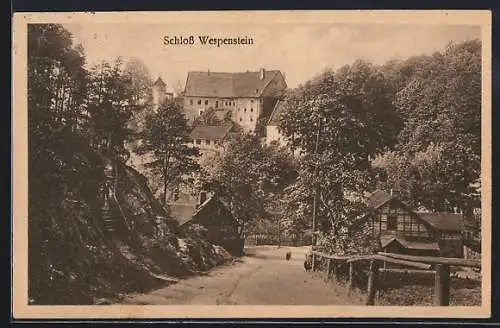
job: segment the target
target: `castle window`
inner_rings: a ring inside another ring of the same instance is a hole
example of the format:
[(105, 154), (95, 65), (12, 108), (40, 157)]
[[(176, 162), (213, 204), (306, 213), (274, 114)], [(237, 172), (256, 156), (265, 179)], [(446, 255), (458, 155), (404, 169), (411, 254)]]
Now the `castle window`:
[(244, 112), (247, 112), (247, 108), (244, 108)]
[(205, 100), (205, 105), (208, 105), (208, 100)]
[(191, 98), (190, 103), (190, 105), (193, 105), (193, 100)]
[(251, 117), (250, 116), (250, 121), (253, 122), (253, 118)]
[(201, 144), (201, 140), (200, 139), (196, 139), (196, 144), (200, 145)]
[(206, 145), (210, 145), (210, 141), (208, 138), (206, 141)]
[(251, 108), (250, 111), (253, 112), (253, 108)]
[(218, 101), (216, 101), (215, 104), (215, 108), (218, 108)]
[(202, 110), (200, 110), (199, 113), (199, 115), (202, 115), (204, 111)]
[(242, 117), (240, 117), (239, 121), (241, 122), (242, 121)]
[(201, 100), (198, 100), (198, 105), (201, 105)]
[(252, 99), (251, 102), (252, 103), (255, 101)]

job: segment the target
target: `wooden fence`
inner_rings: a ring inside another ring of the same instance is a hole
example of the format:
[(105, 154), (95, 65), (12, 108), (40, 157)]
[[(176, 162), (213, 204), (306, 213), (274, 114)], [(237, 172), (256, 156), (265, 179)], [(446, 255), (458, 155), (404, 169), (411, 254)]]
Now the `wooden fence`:
[[(349, 256), (337, 256), (316, 251), (312, 251), (312, 266), (311, 271), (316, 271), (315, 263), (317, 259), (321, 259), (326, 260), (326, 278), (328, 279), (332, 276), (338, 281), (340, 278), (339, 266), (348, 264), (349, 268), (348, 279), (350, 289), (355, 288), (355, 281), (354, 276), (357, 264), (363, 261), (368, 261), (369, 263), (367, 286), (367, 305), (374, 305), (380, 273), (388, 273), (405, 272), (409, 274), (418, 273), (426, 273), (433, 274), (435, 278), (434, 289), (435, 287), (435, 305), (440, 306), (449, 306), (450, 296), (450, 266), (482, 268), (479, 260), (455, 258), (416, 256), (381, 252), (371, 255)], [(390, 268), (384, 268), (387, 263), (393, 264), (404, 267), (406, 269)]]
[(251, 234), (246, 237), (246, 243), (253, 245), (270, 245), (293, 246), (302, 246), (310, 243), (310, 239), (305, 240), (299, 236), (295, 235), (289, 235), (267, 234)]

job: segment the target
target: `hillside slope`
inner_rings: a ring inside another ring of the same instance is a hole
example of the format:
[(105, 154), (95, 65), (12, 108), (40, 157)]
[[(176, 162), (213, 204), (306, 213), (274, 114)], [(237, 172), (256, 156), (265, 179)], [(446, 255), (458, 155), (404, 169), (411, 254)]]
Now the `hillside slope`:
[[(122, 293), (150, 290), (178, 277), (205, 270), (225, 260), (215, 246), (195, 236), (183, 236), (177, 229), (176, 222), (168, 217), (168, 213), (155, 199), (147, 186), (146, 178), (130, 167), (97, 153), (89, 147), (86, 141), (69, 132), (60, 132), (52, 141), (46, 152), (49, 156), (30, 160), (29, 203), (29, 284), (28, 291), (30, 304), (95, 304), (107, 299), (114, 299)], [(114, 185), (116, 190), (112, 208), (115, 221), (115, 232), (109, 233), (104, 229), (102, 217), (104, 170), (107, 165), (112, 165), (117, 173)]]

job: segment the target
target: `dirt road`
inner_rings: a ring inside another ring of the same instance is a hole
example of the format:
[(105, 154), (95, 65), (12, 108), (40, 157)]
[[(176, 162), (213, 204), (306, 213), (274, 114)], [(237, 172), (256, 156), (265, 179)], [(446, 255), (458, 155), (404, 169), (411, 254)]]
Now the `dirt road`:
[[(304, 271), (303, 264), (306, 248), (294, 247), (259, 246), (251, 250), (252, 255), (246, 256), (240, 259), (235, 263), (216, 268), (204, 275), (186, 279), (160, 289), (144, 294), (130, 295), (123, 300), (122, 304), (159, 305), (190, 305), (194, 304), (203, 305), (345, 305), (363, 304), (363, 299), (358, 294), (348, 296), (345, 287), (336, 285), (331, 282), (326, 283), (323, 277), (317, 274), (314, 276)], [(293, 253), (290, 261), (285, 261), (285, 253), (289, 250)]]

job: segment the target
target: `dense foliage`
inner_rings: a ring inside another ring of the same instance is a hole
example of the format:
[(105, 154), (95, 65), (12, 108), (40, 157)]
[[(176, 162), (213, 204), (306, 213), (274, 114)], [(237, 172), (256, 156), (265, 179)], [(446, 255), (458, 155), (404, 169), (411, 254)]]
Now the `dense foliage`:
[[(293, 231), (310, 228), (315, 196), (317, 205), (316, 233), (325, 247), (335, 249), (339, 254), (349, 250), (354, 252), (362, 242), (368, 240), (370, 236), (360, 236), (361, 231), (353, 229), (352, 222), (365, 211), (365, 194), (377, 188), (397, 191), (403, 200), (412, 206), (437, 211), (460, 209), (467, 213), (479, 205), (481, 134), (481, 52), (479, 39), (456, 45), (450, 44), (445, 51), (428, 56), (417, 56), (404, 61), (390, 61), (380, 67), (359, 60), (335, 71), (326, 71), (287, 95), (287, 110), (281, 118), (281, 128), (292, 148), (300, 150), (298, 180), (286, 190), (285, 211), (288, 222), (286, 226)], [(349, 227), (349, 234), (342, 233)]]
[(455, 208), (468, 212), (479, 203), (478, 189), (480, 185), (481, 151), (481, 44), (479, 39), (456, 45), (450, 45), (444, 52), (410, 59), (399, 64), (399, 71), (407, 76), (393, 99), (396, 109), (404, 119), (405, 124), (398, 137), (398, 142), (393, 152), (384, 153), (376, 164), (385, 170), (388, 179), (382, 184), (399, 191), (403, 199), (414, 205), (419, 204), (431, 210), (443, 211)]
[(198, 182), (199, 188), (216, 192), (219, 196), (227, 201), (232, 214), (239, 223), (239, 233), (243, 236), (247, 230), (256, 220), (269, 217), (269, 206), (277, 192), (293, 178), (295, 173), (288, 153), (272, 147), (264, 147), (256, 135), (246, 134), (240, 134), (226, 141), (224, 146), (225, 150), (208, 158), (199, 175)]
[(166, 204), (167, 190), (178, 188), (179, 184), (186, 183), (191, 174), (199, 170), (199, 166), (195, 159), (199, 154), (198, 149), (187, 145), (189, 141), (189, 131), (187, 125), (187, 121), (182, 113), (182, 109), (176, 102), (167, 100), (160, 106), (156, 112), (152, 112), (146, 116), (145, 127), (141, 136), (142, 143), (137, 147), (136, 152), (140, 154), (152, 153), (154, 159), (147, 163), (146, 167), (153, 171), (155, 175), (162, 178), (163, 182), (163, 195), (162, 193), (163, 204)]
[[(124, 143), (134, 136), (129, 129), (130, 118), (148, 108), (147, 73), (137, 60), (124, 66), (119, 58), (112, 63), (103, 62), (86, 70), (83, 47), (73, 45), (71, 34), (58, 24), (29, 24), (28, 29), (28, 261), (28, 292), (30, 304), (93, 304), (101, 298), (114, 298), (120, 293), (145, 290), (165, 283), (153, 274), (183, 274), (208, 268), (216, 264), (220, 257), (210, 243), (196, 238), (181, 238), (173, 221), (168, 219), (166, 210), (155, 200), (142, 175), (123, 164), (127, 157)], [(116, 232), (113, 239), (104, 232), (101, 214), (103, 199), (102, 188), (106, 180), (104, 169), (114, 163), (115, 179)], [(166, 106), (158, 113), (157, 122), (174, 124), (173, 131), (176, 146), (185, 139), (176, 139), (185, 135), (179, 109)], [(149, 141), (164, 141), (164, 125), (156, 126), (150, 118), (151, 137)], [(159, 217), (163, 220), (160, 225), (156, 221)], [(158, 144), (158, 151), (166, 149)], [(171, 165), (168, 174), (174, 174)], [(162, 118), (175, 117), (170, 121)], [(170, 144), (170, 149), (179, 150)], [(177, 168), (186, 163), (177, 163)]]

